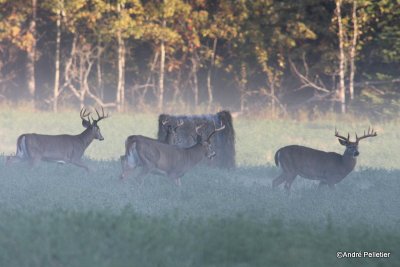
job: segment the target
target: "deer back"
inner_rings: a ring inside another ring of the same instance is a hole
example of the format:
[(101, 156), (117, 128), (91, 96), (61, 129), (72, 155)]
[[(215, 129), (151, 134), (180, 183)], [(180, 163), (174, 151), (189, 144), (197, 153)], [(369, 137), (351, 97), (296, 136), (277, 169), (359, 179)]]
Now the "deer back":
[(157, 140), (143, 136), (137, 135), (127, 137), (126, 144), (126, 151), (125, 156), (122, 156), (123, 166), (128, 163), (130, 168), (140, 165), (153, 170), (158, 170), (158, 172), (166, 174), (181, 174), (195, 165), (203, 158), (205, 154), (201, 144), (197, 144), (189, 148), (181, 148), (177, 146), (163, 143)]
[(25, 134), (20, 138), (18, 139), (21, 144), (18, 145), (18, 147), (25, 147), (29, 158), (41, 158), (49, 160), (58, 160), (71, 161), (76, 158), (76, 159), (80, 159), (84, 152), (86, 148), (83, 144), (82, 140), (78, 136), (68, 135), (52, 135), (30, 134)]
[(297, 145), (293, 145), (280, 148), (275, 155), (275, 161), (276, 165), (281, 167), (284, 172), (293, 174), (297, 174), (305, 178), (314, 179), (329, 179), (329, 177), (340, 177), (344, 178), (347, 174), (353, 170), (356, 163), (355, 158), (344, 158), (343, 155), (333, 152), (327, 152)]

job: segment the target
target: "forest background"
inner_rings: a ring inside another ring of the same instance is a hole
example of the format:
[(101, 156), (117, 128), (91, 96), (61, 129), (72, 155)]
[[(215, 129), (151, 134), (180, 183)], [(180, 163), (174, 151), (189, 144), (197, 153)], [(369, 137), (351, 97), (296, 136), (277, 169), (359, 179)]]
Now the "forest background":
[(400, 62), (400, 3), (395, 0), (331, 0), (306, 0), (300, 1), (276, 0), (234, 1), (178, 0), (150, 1), (128, 0), (109, 1), (101, 0), (0, 0), (0, 102), (11, 104), (28, 104), (37, 109), (57, 112), (61, 108), (89, 105), (101, 106), (119, 111), (130, 110), (169, 112), (186, 111), (214, 111), (225, 107), (239, 114), (264, 115), (275, 117), (305, 115), (311, 119), (328, 112), (347, 113), (379, 119), (398, 117), (400, 104), (399, 76)]

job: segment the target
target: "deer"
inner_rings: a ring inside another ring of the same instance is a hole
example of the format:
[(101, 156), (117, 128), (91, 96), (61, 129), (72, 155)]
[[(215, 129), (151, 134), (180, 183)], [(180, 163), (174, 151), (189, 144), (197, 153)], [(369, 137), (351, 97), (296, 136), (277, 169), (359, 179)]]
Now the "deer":
[(210, 139), (213, 135), (223, 130), (226, 126), (221, 124), (218, 129), (214, 124), (214, 129), (204, 140), (198, 130), (205, 125), (196, 126), (197, 140), (195, 145), (186, 148), (182, 148), (175, 145), (167, 144), (163, 143), (158, 140), (139, 135), (132, 135), (127, 138), (125, 144), (125, 155), (121, 156), (122, 172), (120, 178), (123, 179), (128, 176), (130, 172), (133, 172), (136, 167), (140, 166), (141, 170), (136, 179), (143, 183), (143, 179), (148, 173), (152, 173), (167, 176), (173, 180), (177, 186), (181, 186), (181, 178), (185, 173), (191, 169), (205, 158), (212, 159), (216, 154), (211, 147)]
[[(132, 141), (132, 139), (138, 138), (142, 138), (154, 141), (158, 141), (161, 142), (159, 140), (139, 135), (132, 135), (127, 138), (125, 142), (125, 149), (126, 147), (125, 155), (121, 155), (120, 158), (121, 165), (124, 172), (122, 173), (129, 173), (133, 171), (137, 166), (140, 166), (140, 163), (138, 157), (126, 157), (129, 153), (129, 149), (130, 145), (129, 145)], [(176, 125), (168, 119), (165, 119), (161, 121), (162, 128), (163, 126), (164, 128), (167, 133), (167, 142), (162, 142), (168, 144), (168, 141), (173, 141), (177, 139), (177, 132), (176, 134), (177, 129), (183, 125), (183, 120), (179, 120), (176, 124)], [(121, 175), (120, 178), (123, 179), (127, 174), (123, 175)]]
[(341, 181), (351, 172), (352, 172), (356, 164), (356, 159), (359, 155), (358, 146), (360, 141), (363, 139), (377, 136), (377, 132), (372, 129), (368, 128), (367, 133), (360, 137), (356, 136), (356, 141), (354, 142), (350, 141), (350, 136), (349, 132), (347, 138), (339, 134), (336, 128), (335, 131), (335, 137), (337, 137), (340, 144), (346, 148), (342, 155), (334, 152), (327, 152), (303, 146), (295, 145), (290, 145), (279, 149), (275, 155), (275, 162), (276, 166), (281, 168), (282, 172), (279, 176), (274, 179), (272, 183), (273, 188), (274, 188), (285, 182), (284, 188), (289, 192), (292, 184), (297, 175), (308, 179), (320, 181), (318, 188), (328, 185), (331, 188)]
[(20, 135), (17, 140), (17, 148), (15, 156), (7, 156), (6, 161), (7, 166), (13, 163), (25, 161), (29, 161), (32, 168), (35, 166), (41, 161), (46, 161), (64, 163), (69, 163), (85, 169), (89, 173), (89, 168), (83, 163), (81, 159), (86, 149), (92, 142), (95, 139), (102, 141), (105, 140), (101, 133), (98, 124), (101, 120), (108, 117), (108, 114), (105, 117), (103, 107), (101, 116), (96, 108), (95, 110), (98, 118), (94, 120), (91, 116), (92, 121), (90, 121), (90, 117), (91, 112), (87, 112), (83, 107), (80, 112), (80, 117), (82, 120), (82, 126), (86, 129), (81, 133), (77, 135), (69, 135), (65, 134), (61, 135), (48, 135), (32, 133)]
[(184, 123), (182, 119), (180, 119), (174, 126), (174, 123), (168, 119), (165, 119), (161, 121), (162, 128), (163, 126), (167, 133), (166, 143), (169, 144), (173, 143), (171, 144), (179, 143), (178, 140), (177, 129), (182, 126), (183, 126)]

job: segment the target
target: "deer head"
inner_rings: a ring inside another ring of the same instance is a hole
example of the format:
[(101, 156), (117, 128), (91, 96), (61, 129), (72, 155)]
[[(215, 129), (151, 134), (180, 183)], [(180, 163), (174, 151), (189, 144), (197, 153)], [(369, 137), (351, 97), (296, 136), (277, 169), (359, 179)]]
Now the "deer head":
[(351, 142), (350, 140), (350, 136), (349, 132), (347, 138), (343, 136), (339, 135), (339, 134), (336, 128), (335, 130), (335, 136), (338, 137), (338, 140), (341, 145), (346, 146), (346, 151), (345, 149), (344, 155), (348, 155), (352, 157), (356, 157), (359, 156), (358, 145), (360, 140), (370, 137), (374, 137), (377, 136), (377, 132), (372, 129), (368, 128), (367, 134), (364, 130), (364, 135), (360, 137), (359, 138), (356, 133), (356, 142)]
[(105, 116), (103, 107), (101, 107), (102, 111), (102, 115), (100, 115), (96, 108), (95, 110), (98, 118), (94, 120), (92, 116), (91, 118), (92, 122), (90, 121), (90, 117), (88, 116), (92, 113), (91, 112), (87, 112), (86, 109), (82, 108), (80, 112), (80, 116), (82, 120), (82, 125), (83, 127), (88, 129), (94, 138), (100, 140), (100, 141), (104, 140), (104, 138), (101, 133), (100, 130), (99, 126), (97, 124), (99, 121), (103, 119), (108, 117), (108, 115)]
[(197, 136), (197, 143), (201, 143), (206, 153), (206, 156), (210, 159), (212, 159), (216, 154), (216, 152), (212, 149), (210, 139), (211, 141), (211, 137), (216, 133), (223, 130), (225, 127), (226, 126), (221, 124), (221, 127), (217, 128), (216, 129), (215, 121), (214, 123), (214, 129), (208, 136), (205, 140), (202, 140), (202, 137), (200, 131), (199, 133), (199, 129), (206, 125), (205, 124), (201, 124), (201, 125), (195, 127), (195, 129)]
[(182, 126), (183, 126), (184, 122), (182, 119), (179, 120), (175, 123), (170, 120), (169, 118), (162, 120), (162, 122), (161, 123), (163, 128), (164, 128), (168, 135), (167, 140), (169, 144), (176, 144), (180, 143), (179, 137), (177, 133), (178, 128)]

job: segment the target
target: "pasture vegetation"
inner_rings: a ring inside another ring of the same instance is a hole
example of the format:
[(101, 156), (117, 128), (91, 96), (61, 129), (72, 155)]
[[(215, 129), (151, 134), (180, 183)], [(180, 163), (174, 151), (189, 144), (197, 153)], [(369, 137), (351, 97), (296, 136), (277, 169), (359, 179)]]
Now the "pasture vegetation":
[[(125, 138), (132, 133), (156, 137), (157, 114), (114, 114), (99, 124), (105, 140), (101, 142), (95, 140), (87, 151), (87, 162), (92, 171), (88, 173), (74, 166), (43, 163), (31, 170), (26, 164), (4, 167), (4, 155), (0, 157), (0, 266), (400, 266), (400, 208), (400, 177), (398, 140), (400, 136), (397, 122), (373, 123), (379, 136), (360, 144), (360, 155), (356, 169), (332, 190), (317, 190), (317, 183), (300, 178), (295, 179), (291, 194), (287, 196), (282, 187), (272, 191), (271, 182), (279, 173), (273, 162), (274, 151), (287, 144), (300, 144), (329, 151), (344, 152), (334, 135), (335, 125), (343, 133), (365, 130), (371, 122), (334, 119), (309, 122), (281, 121), (241, 118), (234, 121), (237, 137), (237, 169), (230, 171), (197, 167), (182, 178), (182, 188), (177, 188), (173, 182), (164, 177), (149, 175), (141, 187), (133, 178), (119, 182), (120, 165), (117, 159), (123, 152)], [(83, 130), (77, 111), (56, 114), (0, 109), (0, 153), (7, 155), (15, 152), (15, 143), (19, 134), (30, 132), (55, 134), (62, 133), (77, 134)], [(378, 251), (391, 252), (390, 259), (336, 259), (336, 251)]]

